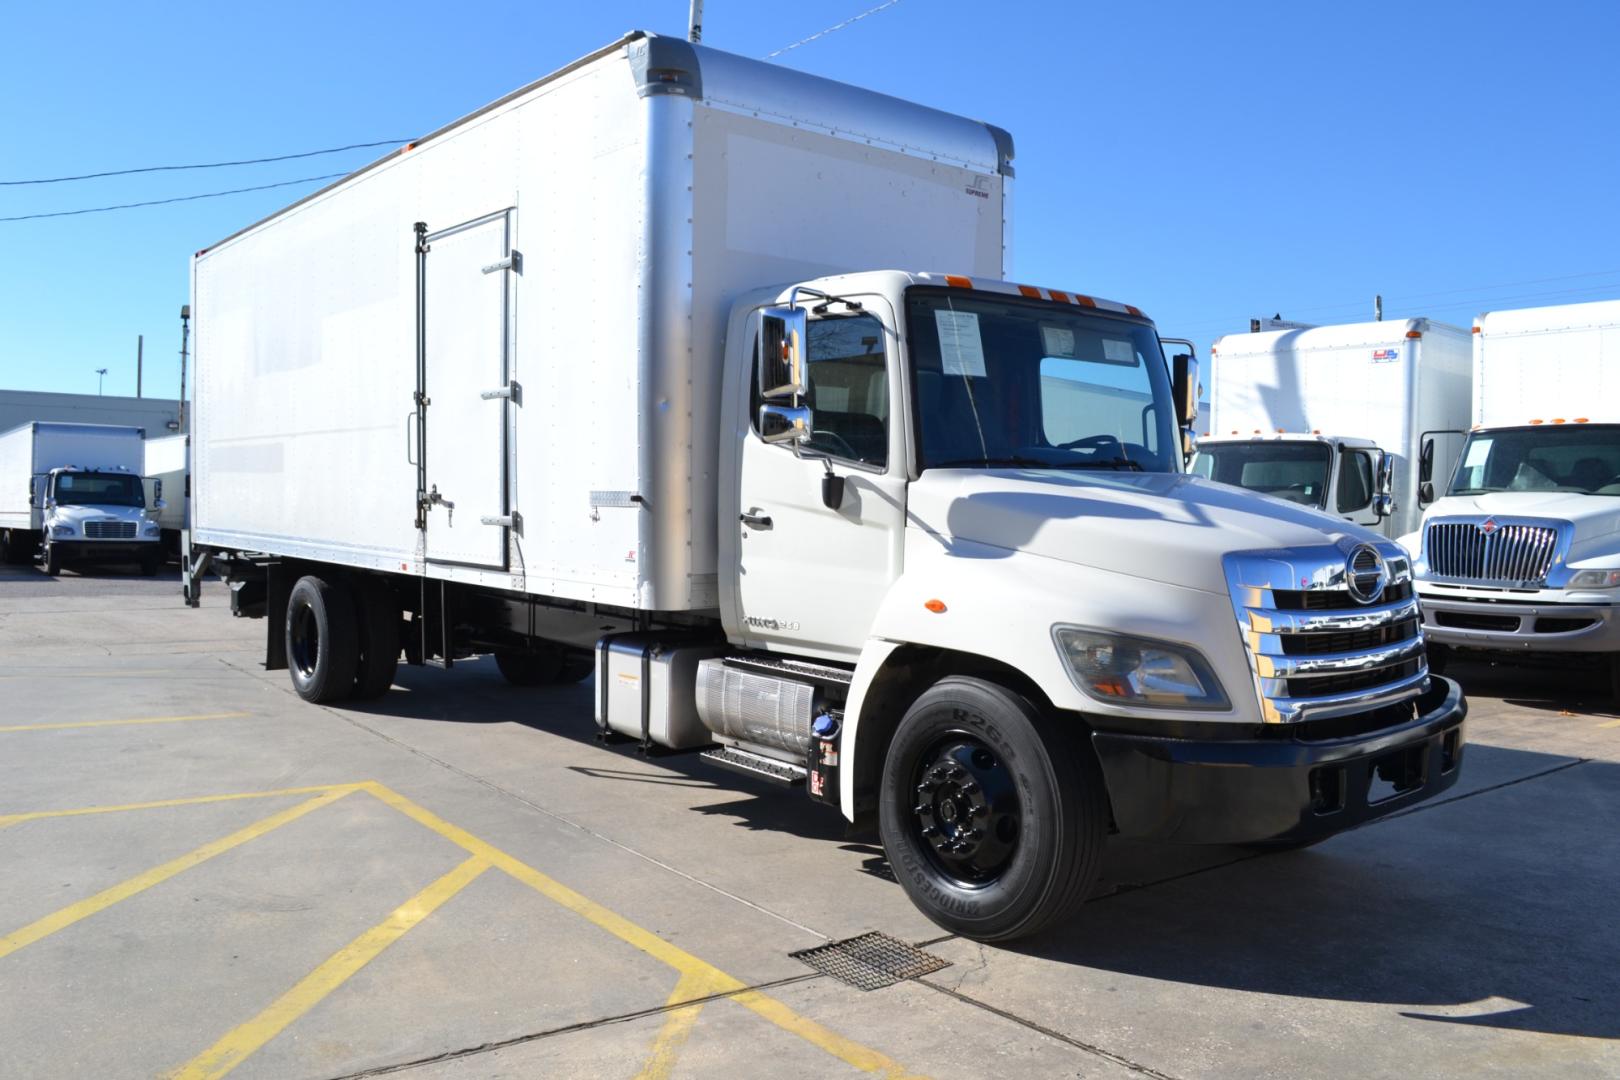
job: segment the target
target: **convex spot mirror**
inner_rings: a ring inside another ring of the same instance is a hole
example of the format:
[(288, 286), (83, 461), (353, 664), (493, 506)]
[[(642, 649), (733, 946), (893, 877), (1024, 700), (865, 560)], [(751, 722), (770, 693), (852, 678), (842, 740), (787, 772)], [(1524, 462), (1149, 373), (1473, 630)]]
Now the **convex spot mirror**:
[(766, 403), (759, 406), (758, 427), (761, 438), (769, 444), (787, 443), (798, 444), (806, 441), (813, 435), (811, 410), (801, 406), (773, 403)]
[(1380, 456), (1378, 462), (1375, 488), (1376, 492), (1372, 502), (1372, 507), (1377, 517), (1381, 519), (1390, 516), (1393, 511), (1393, 478), (1394, 460), (1392, 455), (1384, 451)]
[(766, 400), (800, 397), (807, 392), (807, 375), (805, 361), (807, 315), (803, 308), (768, 308), (763, 311), (757, 358), (758, 380), (761, 396)]

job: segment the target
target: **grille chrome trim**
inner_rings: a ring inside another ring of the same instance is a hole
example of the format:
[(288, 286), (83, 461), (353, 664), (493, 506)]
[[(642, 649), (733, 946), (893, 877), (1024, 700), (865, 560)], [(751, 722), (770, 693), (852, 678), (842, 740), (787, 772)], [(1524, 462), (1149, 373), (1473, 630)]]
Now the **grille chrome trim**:
[[(1553, 519), (1514, 517), (1493, 517), (1451, 517), (1432, 520), (1424, 527), (1422, 540), (1423, 560), (1428, 569), (1426, 578), (1453, 583), (1499, 586), (1536, 587), (1545, 584), (1550, 573), (1565, 562), (1573, 533), (1568, 523)], [(1482, 528), (1487, 521), (1493, 523), (1489, 530)]]
[(84, 523), (84, 538), (89, 539), (135, 539), (137, 532), (137, 523), (115, 519), (92, 519)]
[[(1249, 662), (1264, 723), (1292, 723), (1303, 719), (1329, 718), (1394, 705), (1418, 697), (1429, 685), (1419, 605), (1415, 595), (1372, 607), (1357, 600), (1350, 587), (1351, 561), (1362, 547), (1374, 546), (1386, 569), (1388, 586), (1410, 586), (1412, 575), (1408, 559), (1387, 540), (1373, 546), (1347, 539), (1338, 544), (1298, 549), (1236, 553), (1224, 557), (1228, 587)], [(1411, 635), (1345, 652), (1311, 652), (1308, 648), (1286, 649), (1287, 643), (1325, 635), (1384, 630)], [(1280, 609), (1277, 594), (1302, 591), (1322, 596), (1324, 605), (1302, 610)], [(1300, 692), (1317, 679), (1334, 690), (1306, 696)]]

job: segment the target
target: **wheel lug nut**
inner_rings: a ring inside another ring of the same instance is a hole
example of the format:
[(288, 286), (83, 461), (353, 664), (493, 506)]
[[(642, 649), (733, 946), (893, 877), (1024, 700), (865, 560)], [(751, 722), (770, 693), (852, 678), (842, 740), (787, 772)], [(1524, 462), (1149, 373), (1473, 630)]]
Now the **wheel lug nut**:
[(959, 792), (965, 795), (970, 795), (976, 793), (979, 789), (978, 785), (973, 781), (969, 781), (959, 786)]
[(926, 826), (921, 831), (923, 836), (928, 837), (933, 837), (939, 835), (939, 830), (933, 826)]
[(921, 815), (932, 815), (932, 807), (927, 804), (921, 804), (914, 807), (914, 813)]

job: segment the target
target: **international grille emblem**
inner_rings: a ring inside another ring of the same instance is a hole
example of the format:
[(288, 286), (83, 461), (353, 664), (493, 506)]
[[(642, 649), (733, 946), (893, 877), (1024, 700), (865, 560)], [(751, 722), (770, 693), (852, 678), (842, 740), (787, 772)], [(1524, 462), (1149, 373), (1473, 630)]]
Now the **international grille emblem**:
[(1494, 521), (1494, 518), (1488, 518), (1478, 526), (1479, 531), (1488, 537), (1501, 527)]
[(1346, 585), (1353, 599), (1363, 604), (1374, 604), (1383, 594), (1388, 583), (1388, 569), (1383, 559), (1372, 545), (1360, 545), (1351, 551), (1346, 561)]

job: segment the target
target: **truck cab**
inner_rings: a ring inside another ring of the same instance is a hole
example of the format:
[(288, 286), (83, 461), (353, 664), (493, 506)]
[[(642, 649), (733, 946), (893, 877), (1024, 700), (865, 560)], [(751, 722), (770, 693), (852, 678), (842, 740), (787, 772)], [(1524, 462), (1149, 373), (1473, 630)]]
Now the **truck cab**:
[(1392, 511), (1393, 457), (1369, 439), (1317, 434), (1255, 434), (1251, 436), (1205, 436), (1199, 439), (1188, 469), (1193, 475), (1236, 486), (1329, 513), (1370, 529), (1380, 529)]
[[(41, 513), (42, 563), (48, 575), (59, 574), (64, 565), (135, 563), (147, 577), (156, 574), (162, 562), (159, 525), (150, 518), (142, 477), (124, 468), (101, 469), (68, 466), (52, 469), (35, 483)], [(158, 496), (150, 511), (154, 513), (167, 504)]]

